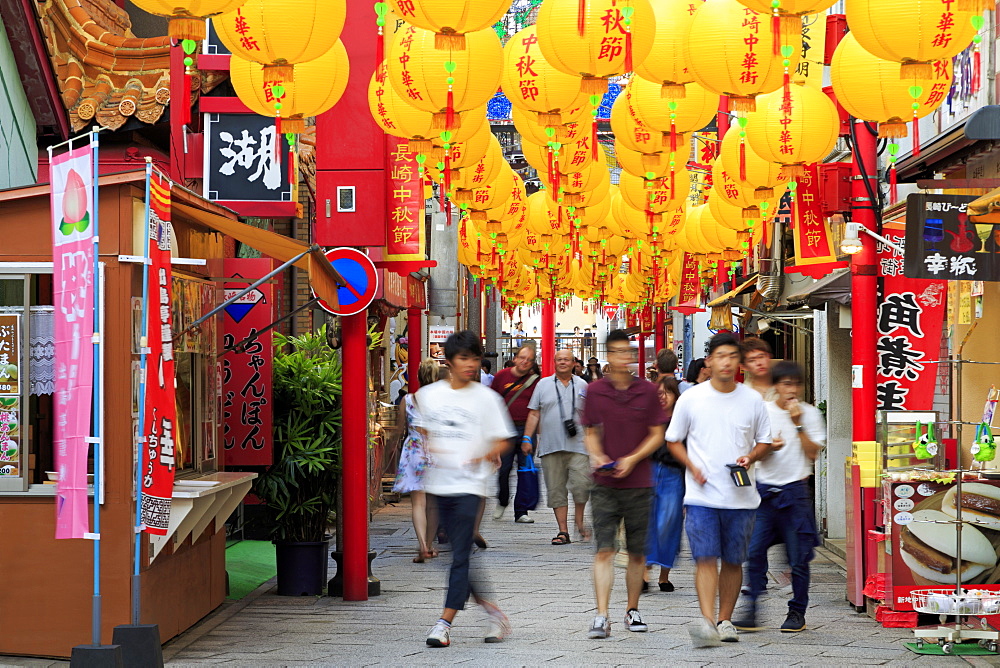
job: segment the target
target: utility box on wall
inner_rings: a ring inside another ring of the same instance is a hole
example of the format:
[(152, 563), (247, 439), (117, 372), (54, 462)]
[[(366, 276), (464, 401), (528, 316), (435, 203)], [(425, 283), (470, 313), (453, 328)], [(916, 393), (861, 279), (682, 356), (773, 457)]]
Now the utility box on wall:
[(850, 196), (851, 192), (851, 185), (850, 181), (852, 168), (851, 163), (841, 162), (819, 164), (820, 187), (822, 210), (825, 215), (848, 212), (851, 208)]

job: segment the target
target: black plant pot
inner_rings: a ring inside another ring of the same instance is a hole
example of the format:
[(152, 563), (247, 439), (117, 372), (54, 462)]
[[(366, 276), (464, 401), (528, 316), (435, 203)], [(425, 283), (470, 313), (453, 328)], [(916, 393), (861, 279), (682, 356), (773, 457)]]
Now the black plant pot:
[(328, 551), (329, 541), (313, 542), (281, 542), (275, 541), (277, 574), (277, 594), (285, 596), (323, 596), (327, 583), (328, 567)]

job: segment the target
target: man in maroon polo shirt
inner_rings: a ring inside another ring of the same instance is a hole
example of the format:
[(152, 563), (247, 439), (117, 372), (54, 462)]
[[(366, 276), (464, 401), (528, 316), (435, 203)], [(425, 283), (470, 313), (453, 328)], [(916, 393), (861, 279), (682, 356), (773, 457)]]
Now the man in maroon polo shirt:
[(628, 367), (635, 353), (624, 330), (613, 330), (606, 339), (609, 371), (607, 375), (589, 385), (582, 420), (585, 430), (585, 444), (595, 473), (591, 501), (596, 551), (594, 563), (594, 582), (597, 612), (587, 638), (600, 639), (610, 636), (609, 605), (614, 576), (613, 559), (618, 549), (616, 539), (619, 524), (624, 521), (626, 544), (629, 559), (626, 575), (628, 603), (625, 624), (630, 631), (643, 632), (648, 630), (637, 609), (644, 576), (646, 539), (653, 483), (648, 457), (664, 444), (664, 430), (668, 419), (660, 404), (656, 388), (652, 383), (632, 375)]

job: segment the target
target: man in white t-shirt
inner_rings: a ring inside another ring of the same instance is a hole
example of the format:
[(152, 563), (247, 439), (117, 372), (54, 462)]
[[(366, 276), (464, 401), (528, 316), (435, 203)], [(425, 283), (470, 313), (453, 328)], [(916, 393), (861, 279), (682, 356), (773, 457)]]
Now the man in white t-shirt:
[(734, 380), (741, 360), (739, 343), (731, 333), (719, 333), (709, 341), (706, 365), (711, 371), (711, 379), (688, 390), (676, 402), (666, 438), (671, 454), (686, 467), (685, 524), (692, 555), (696, 561), (696, 589), (703, 618), (689, 629), (695, 647), (717, 646), (721, 641), (734, 642), (739, 639), (731, 620), (742, 581), (742, 563), (746, 559), (756, 510), (761, 498), (754, 486), (752, 464), (760, 460), (771, 450), (771, 430), (766, 408), (759, 394)]
[(496, 392), (478, 382), (483, 350), (478, 336), (467, 330), (450, 335), (444, 345), (444, 353), (450, 372), (450, 378), (422, 387), (416, 395), (420, 408), (417, 426), (425, 436), (430, 462), (423, 479), (425, 493), (435, 496), (441, 523), (452, 547), (452, 561), (443, 613), (427, 637), (426, 644), (433, 647), (446, 647), (450, 645), (449, 631), (457, 611), (463, 609), (470, 593), (488, 614), (490, 620), (485, 642), (499, 642), (510, 633), (509, 621), (496, 605), (484, 597), (485, 578), (470, 572), (470, 556), (474, 537), (477, 531), (479, 510), (503, 453), (510, 447), (509, 439), (516, 434), (502, 400)]
[(764, 590), (768, 566), (767, 553), (770, 546), (780, 542), (785, 543), (788, 562), (791, 568), (793, 596), (789, 602), (787, 618), (780, 628), (782, 632), (804, 631), (810, 578), (809, 564), (818, 541), (808, 479), (813, 471), (813, 464), (825, 443), (826, 431), (824, 421), (818, 409), (798, 399), (802, 385), (802, 369), (793, 362), (781, 361), (773, 367), (773, 383), (777, 396), (776, 400), (767, 404), (773, 438), (784, 442), (784, 447), (768, 455), (757, 465), (756, 484), (762, 501), (757, 511), (748, 562), (749, 602), (733, 625), (742, 630), (758, 630), (756, 601)]

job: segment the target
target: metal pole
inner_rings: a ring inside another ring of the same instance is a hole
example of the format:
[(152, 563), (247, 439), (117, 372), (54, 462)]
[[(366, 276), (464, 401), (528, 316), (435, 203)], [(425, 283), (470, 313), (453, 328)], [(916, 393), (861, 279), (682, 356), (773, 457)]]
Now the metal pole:
[(345, 601), (364, 601), (368, 599), (367, 561), (368, 541), (368, 490), (367, 417), (367, 319), (366, 310), (354, 315), (342, 317), (343, 346), (342, 401), (342, 481), (343, 503), (343, 597)]
[(408, 389), (411, 393), (417, 391), (420, 387), (418, 375), (418, 371), (422, 358), (422, 312), (420, 308), (408, 308), (407, 315), (408, 363), (407, 362)]
[(550, 299), (545, 302), (542, 311), (542, 326), (541, 330), (542, 338), (541, 352), (542, 358), (542, 377), (554, 374), (555, 334), (555, 303), (554, 299)]
[(99, 128), (95, 127), (91, 134), (91, 144), (93, 171), (93, 214), (92, 218), (93, 232), (93, 317), (94, 333), (92, 338), (93, 352), (92, 413), (92, 438), (88, 439), (94, 448), (94, 464), (93, 531), (92, 536), (94, 561), (92, 615), (92, 645), (101, 646), (101, 621), (102, 612), (100, 582), (101, 551), (100, 546), (100, 491), (102, 482), (101, 433), (101, 398), (100, 391), (102, 363), (101, 356), (101, 304), (99, 256), (99, 183), (98, 134)]
[[(862, 251), (852, 257), (852, 313), (853, 325), (852, 358), (854, 384), (853, 395), (853, 441), (874, 441), (875, 436), (877, 340), (876, 322), (877, 316), (877, 271), (876, 240), (868, 235), (861, 235)], [(852, 173), (852, 220), (877, 233), (875, 210), (865, 180), (869, 181), (872, 192), (877, 190), (877, 163), (876, 138), (861, 121), (854, 121), (856, 130), (854, 134), (854, 159)]]

